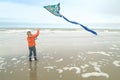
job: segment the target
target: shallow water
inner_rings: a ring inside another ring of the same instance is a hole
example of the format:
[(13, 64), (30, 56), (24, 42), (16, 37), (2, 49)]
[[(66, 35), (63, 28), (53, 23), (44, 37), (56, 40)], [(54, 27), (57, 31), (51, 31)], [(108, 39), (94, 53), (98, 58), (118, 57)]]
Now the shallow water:
[(90, 34), (83, 31), (62, 31), (56, 30), (58, 31), (45, 31), (43, 30), (37, 41), (37, 53), (39, 61), (35, 61), (29, 62), (28, 59), (28, 51), (26, 39), (26, 35), (25, 31), (20, 32), (20, 31), (15, 32), (15, 31), (11, 33), (1, 32), (0, 37), (0, 43), (3, 45), (0, 45), (0, 78), (3, 80), (54, 80), (119, 80), (120, 78), (119, 73), (120, 75), (120, 31), (99, 31), (98, 30), (99, 34), (98, 36), (94, 36)]

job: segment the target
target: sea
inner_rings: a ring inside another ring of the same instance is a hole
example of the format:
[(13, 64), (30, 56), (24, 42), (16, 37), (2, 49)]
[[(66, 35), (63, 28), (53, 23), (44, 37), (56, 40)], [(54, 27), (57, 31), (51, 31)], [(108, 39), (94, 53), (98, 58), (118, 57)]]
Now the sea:
[[(11, 27), (11, 29), (16, 28), (57, 28), (58, 29), (62, 28), (67, 29), (82, 29), (82, 27), (78, 25), (72, 24), (54, 24), (40, 23), (24, 23), (20, 22), (22, 23), (18, 22), (0, 22), (0, 28), (2, 29), (6, 28), (10, 29)], [(85, 26), (91, 29), (120, 29), (120, 23), (88, 23), (86, 24), (82, 24)]]

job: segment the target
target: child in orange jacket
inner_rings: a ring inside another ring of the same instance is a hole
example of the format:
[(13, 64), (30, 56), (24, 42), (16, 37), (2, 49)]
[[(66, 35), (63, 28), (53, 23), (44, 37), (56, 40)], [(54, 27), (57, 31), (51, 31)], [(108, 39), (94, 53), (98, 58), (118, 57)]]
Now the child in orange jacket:
[(39, 36), (40, 32), (40, 30), (37, 30), (36, 34), (32, 34), (31, 31), (28, 31), (27, 33), (28, 37), (27, 38), (29, 50), (29, 61), (32, 61), (32, 52), (34, 56), (34, 60), (37, 61), (36, 49), (35, 45), (36, 47), (36, 42), (35, 41), (38, 36)]

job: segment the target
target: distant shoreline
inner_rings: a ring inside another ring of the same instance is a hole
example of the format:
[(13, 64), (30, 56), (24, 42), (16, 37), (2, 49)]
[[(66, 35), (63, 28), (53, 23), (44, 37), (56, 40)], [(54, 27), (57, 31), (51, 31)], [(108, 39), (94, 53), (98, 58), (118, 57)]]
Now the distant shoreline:
[[(39, 28), (41, 30), (49, 30), (53, 31), (56, 30), (69, 31), (81, 30), (85, 30), (81, 28)], [(0, 28), (0, 31), (7, 30), (24, 30), (29, 29), (34, 30), (39, 29), (37, 28)], [(120, 31), (120, 29), (93, 29), (91, 30), (100, 31), (106, 30), (111, 31)]]
[[(13, 23), (15, 22), (11, 23), (1, 23), (0, 21), (0, 30), (1, 28), (4, 29), (4, 28), (11, 29), (17, 29), (15, 28), (22, 29), (32, 29), (36, 28), (47, 29), (83, 29), (81, 26), (72, 24), (47, 24), (33, 23)], [(106, 29), (110, 29), (108, 30), (113, 29), (120, 29), (120, 23), (88, 23), (84, 24), (84, 23), (82, 24), (90, 29), (97, 30), (102, 29), (100, 30)]]

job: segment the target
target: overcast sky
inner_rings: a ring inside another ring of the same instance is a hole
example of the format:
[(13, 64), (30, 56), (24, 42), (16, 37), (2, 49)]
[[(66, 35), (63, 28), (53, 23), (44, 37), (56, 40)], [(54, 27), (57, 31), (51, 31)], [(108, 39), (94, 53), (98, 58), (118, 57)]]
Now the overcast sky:
[(43, 8), (43, 6), (60, 3), (61, 8), (60, 13), (65, 16), (69, 19), (75, 21), (83, 23), (101, 23), (109, 23), (107, 22), (114, 23), (120, 23), (120, 0), (0, 0), (0, 22), (25, 22), (42, 23), (48, 23), (52, 24), (53, 23), (57, 23), (61, 24), (64, 23), (68, 23), (61, 18), (57, 17), (53, 15)]

